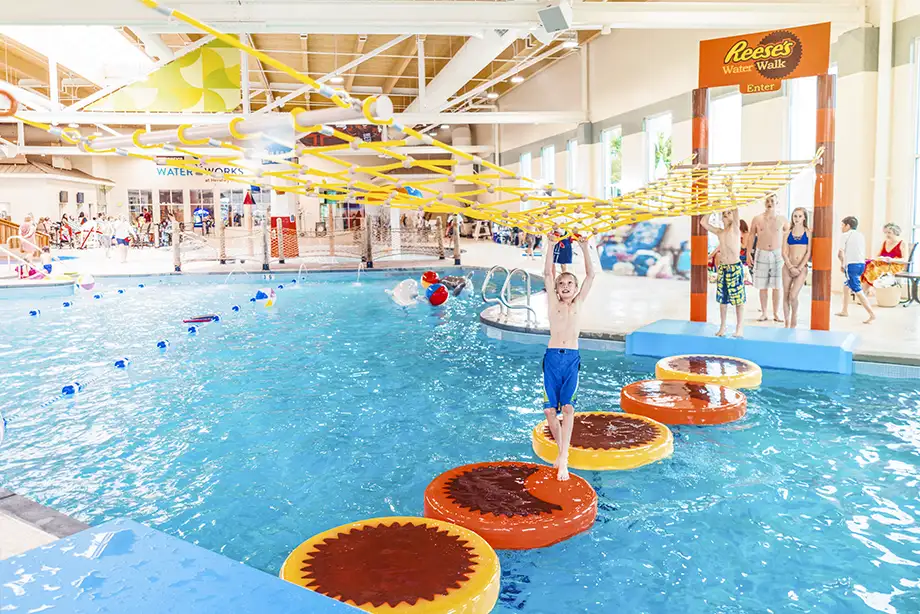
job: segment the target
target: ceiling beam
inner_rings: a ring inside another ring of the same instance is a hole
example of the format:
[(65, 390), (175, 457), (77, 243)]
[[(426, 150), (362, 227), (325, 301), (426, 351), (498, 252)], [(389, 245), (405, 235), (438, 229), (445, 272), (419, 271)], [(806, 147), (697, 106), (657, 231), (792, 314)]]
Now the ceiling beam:
[[(475, 35), (484, 31), (485, 27), (527, 30), (540, 24), (536, 10), (544, 5), (537, 2), (478, 2), (443, 0), (402, 0), (383, 2), (372, 0), (319, 0), (308, 2), (291, 2), (287, 0), (263, 0), (257, 2), (189, 2), (181, 4), (196, 18), (231, 32), (390, 33), (412, 33)], [(744, 2), (665, 1), (659, 2), (575, 2), (572, 13), (572, 27), (576, 29), (627, 28), (670, 29), (706, 28), (711, 29), (750, 29), (754, 31), (818, 22), (834, 21), (841, 25), (859, 26), (865, 22), (864, 3), (859, 0)], [(142, 26), (157, 32), (191, 32), (190, 26), (168, 19), (140, 3), (121, 0), (87, 0), (79, 2), (62, 2), (58, 0), (31, 0), (4, 3), (3, 20), (5, 24), (23, 24)]]
[(135, 27), (131, 30), (141, 43), (141, 48), (149, 57), (153, 58), (157, 61), (170, 61), (175, 58), (175, 54), (167, 44), (162, 39), (159, 34), (150, 31), (143, 27)]
[[(302, 56), (302, 63), (301, 72), (307, 76), (309, 73), (309, 35), (305, 33), (300, 35)], [(304, 94), (304, 107), (309, 112), (311, 103), (311, 92), (307, 90)]]
[[(362, 54), (367, 41), (367, 35), (363, 35), (359, 34), (357, 38), (355, 49), (355, 54), (359, 56)], [(355, 78), (355, 71), (353, 70), (348, 72), (347, 76), (345, 77), (344, 88), (347, 92), (350, 92)]]
[[(265, 89), (266, 101), (267, 105), (272, 105), (275, 101), (271, 89), (270, 84), (262, 64), (257, 58), (253, 57), (250, 61), (254, 62), (259, 76), (260, 81)], [(241, 33), (241, 40), (249, 46), (255, 49), (257, 49), (253, 40), (249, 33)]]
[(388, 77), (383, 87), (383, 93), (387, 94), (391, 93), (399, 80), (403, 75), (414, 57), (411, 52), (415, 44), (410, 38), (405, 44), (403, 53), (405, 57), (400, 60), (392, 73), (392, 76)]

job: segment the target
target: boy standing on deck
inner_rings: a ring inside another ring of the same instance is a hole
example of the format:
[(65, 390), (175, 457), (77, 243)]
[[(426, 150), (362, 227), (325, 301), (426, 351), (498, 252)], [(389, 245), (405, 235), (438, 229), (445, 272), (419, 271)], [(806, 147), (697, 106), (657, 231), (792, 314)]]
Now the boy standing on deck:
[(842, 219), (841, 227), (843, 244), (838, 253), (838, 258), (841, 263), (841, 269), (845, 276), (845, 284), (842, 311), (837, 314), (838, 316), (847, 317), (850, 300), (850, 292), (854, 293), (857, 299), (866, 311), (869, 317), (864, 323), (869, 324), (875, 320), (875, 315), (862, 289), (860, 279), (865, 269), (866, 247), (864, 235), (856, 230), (858, 226), (858, 219), (853, 216), (848, 216)]
[(723, 229), (710, 226), (707, 215), (702, 217), (701, 224), (705, 229), (718, 237), (719, 245), (718, 253), (716, 298), (720, 306), (720, 327), (715, 336), (722, 337), (726, 331), (728, 305), (734, 305), (736, 313), (736, 330), (733, 336), (737, 338), (743, 337), (743, 314), (746, 297), (744, 282), (744, 266), (741, 262), (741, 238), (740, 217), (732, 184), (728, 180), (727, 187), (734, 208), (730, 211), (724, 211), (722, 215)]
[[(561, 482), (570, 479), (567, 467), (569, 449), (574, 423), (574, 408), (580, 364), (578, 345), (581, 309), (593, 284), (595, 270), (586, 239), (578, 238), (585, 260), (586, 275), (579, 292), (577, 278), (572, 272), (564, 272), (554, 278), (554, 249), (549, 248), (559, 239), (548, 233), (545, 253), (544, 281), (547, 292), (550, 339), (543, 360), (543, 374), (545, 393), (544, 409), (550, 430), (559, 450), (554, 466), (558, 469), (557, 477)], [(558, 416), (559, 412), (563, 413), (561, 424)]]

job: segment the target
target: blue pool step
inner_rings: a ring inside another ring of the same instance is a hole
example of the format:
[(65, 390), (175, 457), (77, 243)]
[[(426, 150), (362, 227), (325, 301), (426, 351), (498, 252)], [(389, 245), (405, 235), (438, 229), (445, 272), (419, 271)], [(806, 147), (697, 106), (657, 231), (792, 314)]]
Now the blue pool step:
[[(775, 368), (800, 371), (851, 374), (853, 370), (853, 351), (858, 341), (856, 333), (790, 329), (750, 325), (745, 327), (743, 339), (714, 337), (717, 327), (713, 324), (671, 320), (660, 320), (626, 335), (626, 354), (631, 355), (657, 357), (686, 354), (711, 354), (735, 356), (754, 362), (763, 368)], [(734, 331), (733, 324), (729, 329), (729, 333)]]
[(354, 614), (360, 610), (130, 520), (119, 519), (105, 523), (0, 562), (0, 601), (6, 609), (23, 613), (49, 610), (71, 614), (210, 614), (280, 612), (308, 612), (312, 614)]

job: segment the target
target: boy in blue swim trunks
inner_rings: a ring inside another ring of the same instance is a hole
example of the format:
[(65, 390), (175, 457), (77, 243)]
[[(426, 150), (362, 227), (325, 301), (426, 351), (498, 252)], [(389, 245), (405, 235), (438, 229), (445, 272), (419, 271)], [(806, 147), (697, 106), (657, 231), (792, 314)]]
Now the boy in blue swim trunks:
[[(555, 244), (553, 251), (554, 257), (554, 264), (560, 265), (562, 274), (567, 272), (567, 266), (572, 264), (573, 254), (572, 241), (571, 237), (566, 237)], [(554, 278), (555, 276), (555, 268), (554, 270)]]
[[(552, 436), (557, 443), (559, 452), (554, 466), (558, 469), (557, 477), (561, 482), (570, 479), (567, 467), (569, 447), (574, 423), (574, 408), (580, 364), (578, 341), (580, 330), (580, 315), (583, 304), (593, 284), (595, 268), (586, 239), (577, 237), (585, 258), (586, 275), (579, 291), (577, 278), (573, 273), (566, 271), (554, 277), (554, 249), (548, 248), (559, 240), (553, 235), (547, 235), (544, 280), (547, 292), (550, 339), (543, 360), (543, 374), (545, 393), (544, 410)], [(559, 416), (560, 411), (563, 417), (560, 423)]]
[(850, 300), (850, 291), (854, 294), (869, 316), (863, 323), (870, 324), (875, 320), (875, 315), (861, 287), (861, 277), (865, 269), (866, 247), (865, 237), (856, 230), (858, 226), (858, 219), (852, 216), (848, 216), (842, 219), (841, 227), (843, 244), (838, 252), (838, 258), (842, 264), (841, 269), (845, 276), (845, 284), (842, 310), (837, 316), (847, 317)]

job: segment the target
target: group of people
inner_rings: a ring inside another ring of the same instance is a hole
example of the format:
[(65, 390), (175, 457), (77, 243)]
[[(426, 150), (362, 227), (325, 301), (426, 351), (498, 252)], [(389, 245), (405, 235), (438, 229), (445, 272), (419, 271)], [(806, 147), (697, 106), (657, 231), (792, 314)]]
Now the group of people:
[[(766, 198), (764, 212), (754, 217), (749, 232), (736, 207), (723, 213), (721, 228), (704, 219), (702, 226), (719, 238), (717, 259), (716, 296), (720, 307), (720, 325), (716, 336), (726, 335), (726, 317), (729, 306), (734, 306), (736, 313), (735, 337), (743, 337), (743, 313), (746, 296), (744, 280), (744, 266), (752, 266), (754, 287), (759, 291), (761, 313), (757, 321), (769, 321), (769, 299), (772, 292), (773, 320), (791, 329), (797, 326), (800, 293), (806, 281), (813, 245), (807, 210), (801, 207), (793, 209), (790, 221), (776, 213), (776, 196), (771, 195)], [(846, 317), (852, 297), (856, 299), (867, 313), (866, 324), (875, 320), (875, 314), (866, 297), (863, 285), (870, 286), (880, 275), (889, 270), (884, 265), (902, 257), (902, 244), (899, 238), (900, 228), (894, 224), (885, 225), (886, 239), (878, 258), (866, 260), (866, 239), (858, 230), (859, 222), (853, 215), (841, 220), (842, 245), (837, 254), (846, 283), (842, 310), (836, 315)], [(729, 184), (729, 192), (734, 203), (734, 192)], [(779, 312), (782, 299), (782, 318)]]

